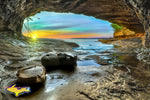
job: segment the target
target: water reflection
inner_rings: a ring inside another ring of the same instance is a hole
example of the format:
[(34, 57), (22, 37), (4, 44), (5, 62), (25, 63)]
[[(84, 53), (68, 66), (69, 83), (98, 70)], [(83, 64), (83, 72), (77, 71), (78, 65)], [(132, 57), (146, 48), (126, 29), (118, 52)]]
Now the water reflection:
[(81, 60), (83, 61), (79, 61), (78, 60), (77, 65), (84, 66), (93, 66), (100, 67), (102, 65), (98, 64), (97, 63), (97, 62), (93, 60)]
[[(47, 93), (48, 93), (54, 90), (60, 86), (66, 84), (67, 84), (69, 83), (65, 80), (64, 80), (62, 75), (57, 75), (51, 76), (53, 75), (47, 75), (46, 83), (44, 89), (45, 89), (44, 92)], [(49, 81), (50, 80), (52, 81)]]
[[(101, 56), (101, 59), (107, 59), (106, 56), (108, 55), (110, 54), (103, 53), (101, 53), (107, 50), (111, 50), (113, 49), (113, 45), (111, 44), (104, 44), (98, 41), (98, 39), (63, 39), (68, 42), (73, 42), (78, 44), (80, 46), (75, 48), (74, 47), (74, 51), (77, 53), (78, 57), (77, 66), (93, 66), (100, 67), (101, 65), (97, 59), (98, 58), (99, 60)], [(104, 54), (106, 54), (106, 55), (105, 57)]]

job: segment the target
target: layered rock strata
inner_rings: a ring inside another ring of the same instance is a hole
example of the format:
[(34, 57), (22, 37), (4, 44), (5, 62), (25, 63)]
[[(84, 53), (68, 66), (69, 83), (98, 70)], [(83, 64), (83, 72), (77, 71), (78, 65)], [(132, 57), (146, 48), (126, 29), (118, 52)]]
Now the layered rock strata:
[[(143, 23), (147, 23), (145, 17), (141, 17), (139, 19), (139, 13), (135, 12), (137, 11), (131, 7), (129, 7), (132, 4), (133, 5), (137, 8), (138, 11), (140, 11), (138, 6), (135, 6), (136, 5), (135, 3), (140, 3), (139, 0), (134, 0), (134, 1), (137, 1), (138, 2), (132, 3), (130, 5), (130, 2), (128, 2), (133, 0), (68, 0), (70, 1), (64, 0), (31, 0), (33, 1), (27, 0), (1, 0), (0, 3), (0, 31), (9, 31), (9, 33), (21, 35), (21, 31), (24, 19), (37, 13), (41, 11), (45, 11), (64, 12), (70, 12), (80, 14), (84, 14), (89, 16), (93, 16), (100, 19), (107, 20), (111, 22), (116, 23), (120, 25), (124, 26), (134, 31), (139, 33), (144, 32), (144, 28), (148, 29), (147, 28), (147, 26), (144, 26), (143, 28)], [(145, 14), (141, 16), (144, 16), (147, 12), (146, 8), (143, 8), (142, 13), (144, 13)], [(142, 24), (141, 21), (141, 20), (143, 20)], [(147, 1), (148, 3), (148, 0), (144, 0)], [(145, 5), (141, 6), (144, 7), (144, 6)]]

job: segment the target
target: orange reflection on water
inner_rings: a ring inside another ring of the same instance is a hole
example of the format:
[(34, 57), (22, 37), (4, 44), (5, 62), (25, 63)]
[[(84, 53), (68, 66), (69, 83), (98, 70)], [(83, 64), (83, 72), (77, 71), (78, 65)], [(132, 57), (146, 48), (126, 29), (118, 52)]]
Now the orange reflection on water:
[(34, 31), (30, 32), (32, 33), (23, 33), (24, 36), (32, 37), (41, 38), (50, 38), (55, 39), (70, 38), (92, 38), (107, 37), (112, 37), (107, 34), (105, 36), (104, 34), (92, 33), (84, 33), (78, 34), (80, 33), (76, 32), (77, 33), (76, 35), (74, 31), (67, 32), (69, 31), (52, 30), (36, 30)]

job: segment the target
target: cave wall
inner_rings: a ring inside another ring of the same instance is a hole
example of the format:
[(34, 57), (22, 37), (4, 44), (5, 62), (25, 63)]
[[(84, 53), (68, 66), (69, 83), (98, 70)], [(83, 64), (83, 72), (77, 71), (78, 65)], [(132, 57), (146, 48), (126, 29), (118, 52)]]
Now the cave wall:
[(121, 38), (121, 37), (125, 38), (130, 36), (134, 36), (136, 33), (135, 32), (130, 30), (125, 27), (119, 30), (114, 32), (113, 37), (116, 38)]
[(135, 38), (139, 38), (137, 37), (143, 38), (145, 35), (145, 33), (135, 33), (135, 32), (130, 30), (125, 27), (121, 29), (117, 31), (116, 31), (113, 33), (113, 37), (116, 39), (122, 39)]
[[(145, 5), (139, 7), (142, 1), (140, 0), (0, 0), (0, 31), (7, 31), (11, 34), (17, 33), (16, 34), (21, 36), (21, 32), (23, 21), (24, 19), (37, 13), (41, 11), (46, 11), (65, 12), (71, 12), (79, 14), (84, 14), (89, 16), (93, 16), (97, 18), (109, 21), (121, 25), (130, 29), (138, 33), (143, 33), (145, 29), (147, 33), (150, 33), (149, 30), (149, 25), (147, 21), (148, 17), (144, 16), (148, 13), (147, 9), (148, 5), (145, 9)], [(150, 1), (146, 0), (144, 0), (148, 2)]]
[(150, 47), (150, 0), (125, 0), (125, 1), (130, 8), (134, 10), (137, 16), (140, 20), (141, 24), (142, 23), (146, 34), (145, 35), (145, 40), (144, 38), (146, 46), (149, 47)]

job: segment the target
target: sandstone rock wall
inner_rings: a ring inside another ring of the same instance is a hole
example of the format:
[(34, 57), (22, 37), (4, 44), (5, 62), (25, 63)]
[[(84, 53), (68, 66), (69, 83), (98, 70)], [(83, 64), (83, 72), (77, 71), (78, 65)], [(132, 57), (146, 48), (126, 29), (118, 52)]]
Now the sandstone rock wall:
[[(144, 7), (145, 5), (141, 6), (144, 8), (141, 8), (136, 4), (141, 2), (141, 0), (4, 0), (0, 0), (0, 31), (8, 31), (8, 32), (13, 34), (15, 33), (19, 35), (21, 35), (21, 32), (23, 21), (25, 18), (33, 15), (41, 11), (46, 11), (65, 12), (71, 12), (79, 14), (84, 14), (89, 16), (93, 16), (100, 19), (107, 20), (111, 22), (116, 23), (120, 25), (124, 26), (134, 31), (139, 33), (144, 32), (144, 27), (146, 30), (148, 29), (147, 26), (149, 22), (146, 22), (147, 19), (145, 18), (148, 18), (143, 16), (148, 14), (147, 9), (146, 11)], [(139, 14), (136, 10), (140, 11), (143, 11)], [(139, 17), (139, 15), (140, 15), (143, 17)], [(148, 0), (143, 0), (146, 1), (148, 2)], [(139, 10), (139, 9), (143, 9), (144, 10)], [(135, 10), (135, 7), (136, 8), (138, 9)], [(143, 24), (144, 25), (146, 26), (143, 27)]]
[(121, 39), (132, 38), (135, 37), (133, 38), (138, 37), (144, 37), (145, 33), (137, 33), (133, 31), (131, 31), (131, 30), (126, 28), (125, 26), (124, 28), (118, 31), (114, 32), (113, 37), (116, 39)]
[(135, 32), (128, 29), (124, 27), (124, 28), (116, 32), (114, 32), (114, 38), (117, 38), (124, 37), (124, 38), (135, 35)]
[(140, 21), (143, 25), (144, 29), (146, 33), (145, 40), (146, 40), (145, 43), (149, 48), (150, 44), (150, 0), (125, 0), (125, 1), (130, 8), (134, 10), (138, 18), (139, 20), (140, 18)]

